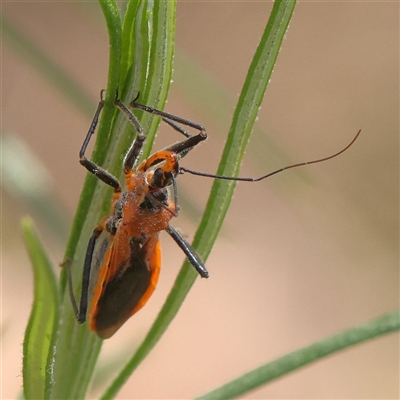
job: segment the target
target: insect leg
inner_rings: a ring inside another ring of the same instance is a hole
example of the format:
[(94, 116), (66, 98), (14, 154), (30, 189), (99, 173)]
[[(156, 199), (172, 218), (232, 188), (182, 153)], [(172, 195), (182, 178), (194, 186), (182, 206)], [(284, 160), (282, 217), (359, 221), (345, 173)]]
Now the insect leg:
[(175, 130), (188, 138), (192, 136), (189, 132), (186, 131), (181, 127), (177, 124), (166, 118), (162, 118), (163, 121), (169, 125)]
[(184, 239), (182, 237), (172, 226), (168, 226), (166, 230), (168, 233), (175, 241), (181, 249), (185, 254), (189, 261), (202, 278), (208, 278), (209, 274), (203, 262), (200, 257), (189, 243)]
[(87, 159), (85, 155), (86, 150), (92, 136), (95, 132), (98, 122), (101, 111), (104, 106), (103, 91), (101, 91), (101, 98), (96, 111), (88, 132), (79, 153), (80, 163), (83, 166), (91, 173), (97, 177), (102, 181), (112, 187), (113, 187), (115, 192), (121, 192), (121, 186), (118, 180), (108, 172), (93, 162)]
[(207, 139), (207, 134), (204, 132), (200, 132), (198, 135), (192, 136), (187, 139), (180, 142), (178, 142), (164, 149), (166, 151), (170, 151), (175, 153), (180, 157), (178, 158), (183, 158), (190, 150), (201, 142)]
[(83, 323), (86, 321), (86, 317), (88, 305), (89, 286), (90, 278), (90, 274), (93, 255), (94, 250), (97, 238), (99, 237), (103, 229), (98, 227), (94, 230), (92, 235), (89, 241), (85, 257), (84, 266), (82, 277), (81, 300), (80, 298), (79, 309), (73, 292), (73, 287), (71, 271), (69, 267), (67, 266), (68, 281), (69, 291), (71, 301), (75, 314), (78, 323)]
[(104, 106), (103, 91), (103, 89), (100, 94), (100, 100), (94, 116), (88, 132), (86, 136), (80, 151), (79, 155), (81, 159), (84, 155), (86, 151), (88, 145), (90, 141), (91, 137), (95, 132), (98, 122), (101, 111)]
[(116, 98), (114, 103), (116, 107), (118, 107), (129, 119), (131, 123), (137, 131), (137, 135), (134, 141), (125, 158), (124, 163), (124, 172), (125, 174), (129, 173), (132, 169), (135, 163), (139, 157), (143, 147), (144, 142), (146, 138), (143, 133), (143, 129), (135, 115), (118, 99)]
[[(146, 106), (136, 102), (138, 96), (129, 104), (132, 108), (141, 110), (161, 117), (163, 121), (169, 125), (175, 130), (189, 138), (189, 142), (183, 141), (166, 148), (165, 150), (173, 151), (179, 154), (180, 158), (184, 157), (192, 148), (200, 142), (207, 139), (207, 134), (205, 128), (201, 125), (188, 120), (163, 111), (158, 110), (151, 107)], [(181, 124), (195, 129), (199, 131), (198, 134), (193, 136), (177, 124)], [(190, 139), (194, 139), (193, 144), (189, 145), (191, 143)], [(185, 144), (182, 149), (182, 143), (186, 143)]]
[(190, 134), (185, 131), (172, 122), (173, 121), (183, 125), (188, 126), (197, 130), (205, 133), (205, 129), (202, 125), (198, 124), (186, 119), (182, 118), (166, 112), (155, 109), (154, 108), (137, 103), (136, 101), (138, 97), (129, 104), (133, 109), (139, 109), (146, 112), (162, 117), (162, 119), (175, 129), (189, 138)]

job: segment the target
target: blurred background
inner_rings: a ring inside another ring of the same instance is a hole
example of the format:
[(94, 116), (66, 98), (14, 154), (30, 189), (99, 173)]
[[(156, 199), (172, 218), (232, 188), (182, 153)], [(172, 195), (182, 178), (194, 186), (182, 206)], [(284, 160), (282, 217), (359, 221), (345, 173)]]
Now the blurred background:
[[(282, 47), (246, 156), (240, 176), (259, 176), (283, 166), (331, 155), (347, 145), (361, 127), (362, 134), (352, 148), (334, 160), (280, 174), (260, 183), (239, 183), (221, 234), (207, 262), (211, 279), (197, 281), (178, 315), (164, 337), (119, 394), (118, 398), (186, 398), (198, 395), (286, 353), (394, 309), (399, 306), (398, 221), (399, 4), (386, 2), (320, 2), (299, 2)], [(78, 164), (78, 152), (107, 77), (108, 38), (97, 2), (2, 2), (3, 24), (2, 53), (2, 150), (3, 154), (2, 221), (2, 398), (15, 398), (21, 391), (21, 365), (23, 336), (32, 300), (32, 271), (21, 237), (20, 218), (29, 213), (33, 218), (57, 272), (86, 171)], [(184, 159), (183, 166), (213, 174), (219, 161), (235, 105), (253, 55), (272, 8), (272, 2), (178, 2), (174, 78), (166, 110), (205, 125), (210, 139)], [(337, 354), (246, 395), (246, 398), (399, 398), (399, 337), (394, 333)], [(101, 361), (109, 375), (120, 368), (147, 332), (174, 281), (184, 257), (168, 235), (162, 234), (163, 268), (158, 288), (146, 307), (104, 344)], [(187, 175), (179, 179), (182, 213), (174, 223), (191, 241), (211, 187), (211, 180)], [(74, 105), (58, 88), (49, 72), (29, 55), (34, 48), (67, 74), (89, 98), (85, 105)], [(156, 140), (156, 149), (181, 138), (165, 127)], [(17, 44), (16, 35), (23, 35), (28, 41), (25, 48)]]

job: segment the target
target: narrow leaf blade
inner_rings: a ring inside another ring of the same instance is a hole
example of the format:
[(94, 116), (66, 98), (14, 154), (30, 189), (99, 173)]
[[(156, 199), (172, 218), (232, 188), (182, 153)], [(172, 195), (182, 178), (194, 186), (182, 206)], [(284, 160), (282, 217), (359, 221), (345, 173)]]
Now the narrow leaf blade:
[(255, 369), (232, 381), (196, 399), (198, 400), (230, 399), (244, 394), (264, 384), (280, 377), (310, 363), (343, 349), (373, 338), (396, 331), (400, 330), (400, 311), (396, 310), (358, 326), (346, 330), (285, 355), (275, 360)]
[(34, 299), (31, 313), (25, 334), (23, 346), (23, 379), (24, 395), (26, 399), (36, 399), (44, 397), (46, 381), (50, 379), (46, 364), (51, 346), (53, 333), (58, 314), (59, 301), (55, 276), (52, 267), (46, 254), (34, 230), (33, 223), (31, 219), (27, 217), (22, 220), (22, 227), (24, 239), (33, 266), (34, 278)]

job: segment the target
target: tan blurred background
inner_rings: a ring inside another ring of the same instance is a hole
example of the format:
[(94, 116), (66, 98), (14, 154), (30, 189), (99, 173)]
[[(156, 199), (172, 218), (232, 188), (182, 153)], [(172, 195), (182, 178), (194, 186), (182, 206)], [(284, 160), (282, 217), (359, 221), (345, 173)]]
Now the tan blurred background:
[[(166, 335), (119, 394), (118, 399), (187, 398), (203, 393), (251, 369), (288, 352), (392, 310), (399, 306), (398, 236), (399, 4), (391, 2), (298, 2), (259, 115), (257, 126), (244, 162), (241, 176), (258, 176), (287, 164), (327, 156), (344, 147), (361, 127), (362, 135), (350, 150), (335, 160), (278, 175), (258, 184), (239, 184), (223, 229), (207, 263), (211, 279), (198, 280)], [(177, 2), (177, 57), (167, 110), (206, 125), (210, 139), (183, 161), (187, 167), (214, 173), (226, 137), (233, 108), (273, 3), (269, 2)], [(78, 151), (91, 119), (72, 104), (2, 38), (2, 133), (21, 139), (50, 172), (52, 178), (47, 184), (55, 207), (61, 210), (67, 224), (71, 222), (85, 174), (78, 162)], [(22, 31), (50, 58), (76, 80), (96, 104), (100, 89), (106, 86), (108, 50), (107, 35), (97, 3), (39, 2), (2, 2), (2, 11), (6, 21)], [(399, 397), (399, 337), (393, 334), (336, 354), (249, 394), (245, 398), (331, 398), (389, 399)], [(28, 212), (36, 219), (44, 243), (55, 266), (62, 260), (64, 244), (23, 201), (7, 190), (2, 193), (2, 399), (15, 398), (20, 392), (23, 335), (32, 299), (32, 272), (21, 238), (19, 219)], [(158, 312), (182, 263), (183, 255), (167, 236), (162, 234), (164, 266), (157, 291), (147, 306), (104, 345), (103, 362), (114, 361), (115, 371), (134, 350)], [(199, 210), (203, 210), (212, 180), (186, 176), (180, 178), (179, 187)], [(173, 224), (193, 238), (196, 222), (184, 212)], [(155, 145), (159, 147), (179, 139), (166, 129)]]

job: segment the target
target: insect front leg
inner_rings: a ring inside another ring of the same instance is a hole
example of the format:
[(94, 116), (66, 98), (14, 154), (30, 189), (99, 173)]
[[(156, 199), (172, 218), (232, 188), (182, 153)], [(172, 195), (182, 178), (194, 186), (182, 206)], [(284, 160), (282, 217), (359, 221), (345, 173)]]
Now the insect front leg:
[(137, 135), (131, 147), (126, 155), (124, 162), (124, 173), (127, 174), (131, 171), (134, 165), (138, 159), (142, 150), (146, 138), (143, 133), (143, 129), (140, 124), (139, 121), (133, 113), (117, 98), (116, 98), (114, 103), (128, 118), (131, 123), (137, 131)]
[[(178, 154), (180, 158), (184, 157), (192, 148), (202, 141), (207, 140), (207, 134), (205, 128), (201, 125), (191, 121), (163, 111), (158, 110), (153, 108), (136, 102), (138, 96), (129, 104), (132, 108), (141, 110), (161, 117), (163, 121), (172, 127), (173, 129), (187, 137), (188, 139), (170, 146), (165, 149), (166, 150), (174, 152)], [(199, 131), (198, 135), (192, 135), (181, 127), (182, 126), (177, 125), (179, 124), (190, 127)]]
[(201, 132), (205, 132), (205, 128), (201, 125), (186, 119), (177, 116), (163, 111), (158, 110), (154, 108), (136, 102), (138, 96), (128, 105), (135, 109), (139, 109), (148, 113), (159, 116), (166, 122), (175, 129), (184, 135), (190, 137), (191, 135), (185, 131), (180, 127), (173, 123), (174, 122), (193, 128)]
[(80, 164), (85, 167), (88, 171), (113, 188), (115, 192), (121, 192), (121, 186), (118, 180), (112, 175), (107, 171), (102, 168), (93, 162), (87, 159), (85, 155), (86, 150), (92, 136), (95, 132), (98, 122), (101, 111), (104, 106), (103, 91), (101, 91), (101, 98), (96, 111), (88, 132), (79, 153)]
[(200, 257), (196, 252), (194, 248), (184, 239), (182, 237), (172, 226), (168, 226), (166, 230), (167, 232), (174, 240), (185, 254), (189, 261), (202, 278), (208, 278), (209, 274), (203, 262)]

